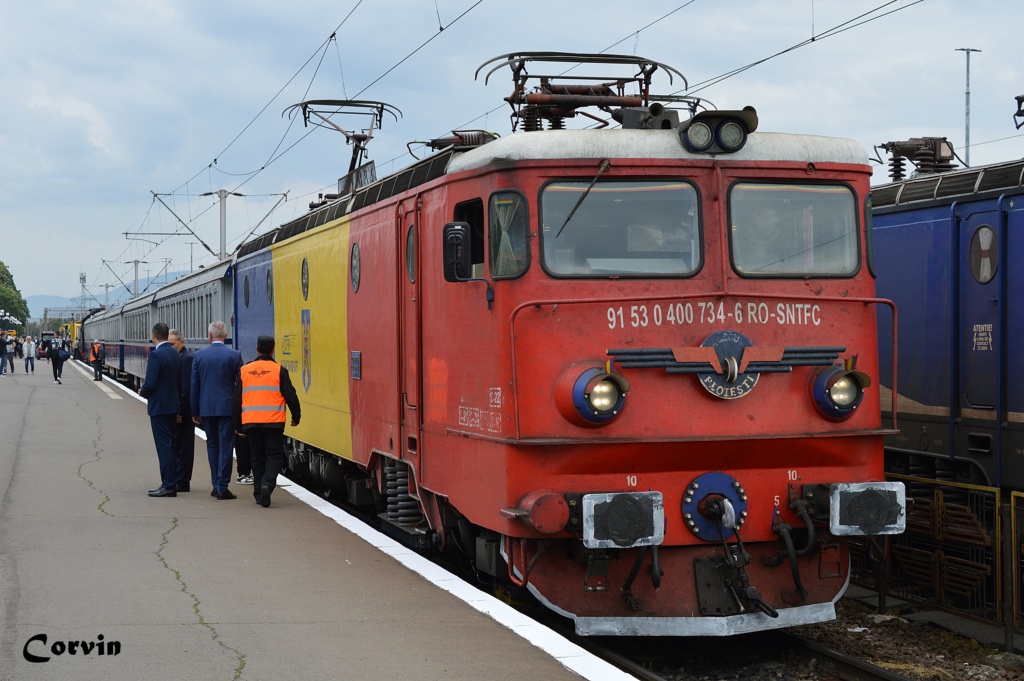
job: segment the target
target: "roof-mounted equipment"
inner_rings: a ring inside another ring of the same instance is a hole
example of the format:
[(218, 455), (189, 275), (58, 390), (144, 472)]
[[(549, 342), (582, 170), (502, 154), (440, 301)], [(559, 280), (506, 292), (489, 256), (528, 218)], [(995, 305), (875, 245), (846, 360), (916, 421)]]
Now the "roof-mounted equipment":
[(1019, 95), (1015, 97), (1017, 104), (1017, 111), (1013, 116), (1016, 129), (1019, 129), (1024, 126), (1024, 95)]
[[(369, 142), (372, 138), (374, 129), (380, 129), (385, 112), (389, 114), (397, 121), (402, 114), (398, 108), (382, 102), (366, 100), (309, 100), (288, 107), (282, 114), (291, 118), (297, 110), (301, 109), (305, 126), (311, 125), (333, 129), (342, 133), (346, 139), (346, 143), (354, 145), (348, 173), (338, 181), (338, 195), (346, 195), (377, 180), (373, 161), (363, 163)], [(357, 132), (349, 131), (336, 123), (330, 118), (342, 115), (368, 116), (370, 120), (368, 125)], [(356, 109), (351, 111), (343, 109)]]
[(757, 129), (758, 119), (755, 108), (748, 106), (740, 110), (711, 110), (695, 113), (691, 118), (679, 125), (678, 130), (681, 143), (691, 152), (713, 154), (737, 152), (744, 146), (750, 133)]
[(415, 159), (420, 160), (412, 151), (412, 146), (417, 144), (425, 146), (434, 151), (451, 148), (461, 150), (474, 148), (495, 140), (500, 136), (496, 133), (479, 129), (471, 130), (452, 130), (451, 135), (427, 140), (415, 140), (406, 144), (409, 154)]
[(880, 148), (892, 155), (889, 164), (889, 173), (892, 181), (899, 182), (906, 178), (905, 169), (905, 161), (909, 160), (915, 167), (917, 172), (924, 174), (950, 171), (957, 166), (952, 160), (957, 157), (952, 145), (946, 137), (924, 137), (901, 141), (891, 141), (875, 147), (876, 151)]
[[(664, 64), (633, 55), (619, 55), (553, 52), (517, 52), (494, 57), (477, 68), (476, 79), (487, 66), (498, 63), (485, 73), (485, 84), (493, 73), (507, 65), (513, 73), (514, 92), (504, 99), (512, 106), (513, 131), (521, 124), (524, 132), (543, 130), (545, 120), (551, 130), (564, 129), (564, 119), (581, 115), (592, 119), (604, 127), (608, 121), (579, 109), (595, 107), (611, 115), (616, 108), (651, 107), (650, 85), (652, 76), (659, 68), (668, 74), (670, 84), (676, 74), (686, 85), (686, 78), (677, 70)], [(571, 74), (575, 67), (568, 68), (560, 74), (530, 73), (526, 70), (531, 63), (555, 63), (581, 65), (633, 65), (636, 69), (635, 75), (624, 77), (597, 74), (575, 75)], [(637, 93), (626, 93), (629, 85), (636, 85)]]

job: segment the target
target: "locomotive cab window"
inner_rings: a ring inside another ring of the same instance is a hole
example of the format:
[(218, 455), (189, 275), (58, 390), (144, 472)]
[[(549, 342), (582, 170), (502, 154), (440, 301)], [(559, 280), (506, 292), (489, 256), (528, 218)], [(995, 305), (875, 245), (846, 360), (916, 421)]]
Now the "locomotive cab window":
[(554, 276), (600, 277), (614, 276), (637, 277), (668, 277), (693, 275), (699, 268), (702, 260), (698, 195), (693, 185), (678, 181), (622, 181), (600, 182), (591, 186), (589, 181), (556, 181), (545, 186), (541, 195), (541, 233), (544, 270)]
[(490, 271), (494, 278), (510, 278), (519, 276), (525, 272), (529, 265), (528, 224), (527, 205), (524, 197), (516, 192), (507, 191), (493, 194), (490, 199), (489, 212), (489, 243)]
[(471, 277), (476, 278), (483, 277), (484, 255), (484, 207), (482, 199), (476, 199), (455, 205), (454, 218), (455, 222), (464, 222), (470, 226), (470, 251), (472, 267)]
[(738, 183), (731, 188), (729, 199), (730, 238), (733, 267), (743, 276), (851, 276), (858, 270), (857, 205), (853, 192), (846, 186), (830, 185), (768, 184)]

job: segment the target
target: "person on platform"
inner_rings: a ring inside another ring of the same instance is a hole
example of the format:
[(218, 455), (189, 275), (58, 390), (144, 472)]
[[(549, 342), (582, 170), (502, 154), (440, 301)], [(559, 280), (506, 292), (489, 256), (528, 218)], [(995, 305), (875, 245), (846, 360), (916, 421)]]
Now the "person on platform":
[(62, 376), (63, 366), (68, 357), (67, 352), (56, 337), (50, 343), (47, 353), (47, 357), (50, 362), (54, 379), (54, 383), (59, 385), (62, 384)]
[(178, 351), (181, 361), (179, 387), (179, 408), (174, 431), (173, 443), (176, 471), (176, 489), (180, 492), (189, 492), (194, 463), (195, 431), (190, 405), (190, 387), (193, 358), (193, 353), (186, 347), (183, 334), (176, 329), (170, 329), (169, 334), (169, 342)]
[(28, 336), (25, 341), (23, 348), (25, 367), (25, 374), (34, 373), (34, 363), (37, 351), (37, 346), (32, 336)]
[(160, 486), (147, 492), (152, 497), (173, 497), (177, 495), (176, 480), (177, 482), (173, 445), (174, 430), (179, 408), (179, 374), (181, 360), (179, 354), (168, 341), (169, 329), (167, 323), (159, 322), (152, 327), (151, 341), (157, 346), (149, 355), (145, 381), (137, 393), (147, 399), (147, 407), (158, 457), (161, 482)]
[(7, 371), (8, 339), (7, 331), (0, 332), (0, 375), (5, 375)]
[(103, 369), (106, 353), (104, 345), (98, 339), (94, 339), (90, 349), (89, 361), (94, 370), (94, 381), (102, 381)]
[(211, 495), (221, 500), (236, 499), (235, 495), (228, 489), (231, 474), (234, 442), (233, 405), (234, 385), (242, 364), (241, 353), (225, 345), (227, 334), (226, 325), (221, 321), (213, 321), (208, 328), (209, 346), (194, 353), (190, 391), (190, 405), (193, 415), (193, 423), (202, 426), (207, 436), (207, 448), (213, 486)]
[(275, 338), (262, 334), (257, 340), (257, 359), (243, 366), (235, 386), (234, 405), (236, 430), (249, 444), (254, 480), (254, 496), (257, 502), (265, 508), (270, 506), (272, 493), (284, 461), (284, 431), (286, 423), (286, 406), (291, 415), (290, 426), (298, 427), (301, 417), (300, 403), (287, 369), (274, 361)]

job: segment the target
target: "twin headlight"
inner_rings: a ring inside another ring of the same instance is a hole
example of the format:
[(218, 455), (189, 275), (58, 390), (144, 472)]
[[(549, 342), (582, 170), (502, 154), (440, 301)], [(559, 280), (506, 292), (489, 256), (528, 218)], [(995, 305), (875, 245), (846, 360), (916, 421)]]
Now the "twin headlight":
[[(583, 427), (596, 427), (609, 424), (620, 416), (625, 406), (629, 383), (622, 375), (610, 371), (608, 367), (592, 367), (581, 370), (578, 366), (567, 369), (558, 380), (555, 389), (555, 400), (557, 408), (564, 418), (575, 425)], [(872, 384), (868, 375), (842, 363), (820, 369), (814, 376), (811, 390), (814, 404), (823, 415), (832, 419), (841, 420), (850, 416), (862, 402), (865, 389)]]
[(745, 145), (748, 135), (756, 130), (758, 123), (756, 112), (752, 107), (746, 107), (742, 110), (726, 111), (706, 111), (695, 114), (692, 118), (682, 123), (678, 129), (681, 142), (689, 151), (699, 153), (733, 153), (739, 150)]
[(870, 378), (862, 372), (850, 369), (842, 365), (834, 365), (820, 370), (815, 377), (812, 389), (812, 395), (817, 408), (826, 416), (837, 419), (845, 419), (860, 405), (864, 395), (864, 389), (871, 385)]
[(628, 382), (622, 375), (607, 372), (604, 368), (593, 367), (580, 371), (578, 366), (566, 371), (560, 378), (556, 387), (556, 404), (562, 416), (575, 425), (586, 427), (594, 427), (608, 424), (620, 415), (624, 407), (629, 386)]

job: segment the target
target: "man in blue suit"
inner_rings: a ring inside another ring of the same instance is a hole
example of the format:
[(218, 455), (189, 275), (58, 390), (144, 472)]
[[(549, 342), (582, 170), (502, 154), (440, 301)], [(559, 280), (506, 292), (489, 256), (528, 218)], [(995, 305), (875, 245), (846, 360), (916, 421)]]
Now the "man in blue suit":
[(186, 347), (183, 332), (172, 328), (169, 333), (169, 342), (179, 353), (181, 360), (179, 388), (179, 410), (174, 432), (174, 448), (176, 467), (176, 487), (178, 492), (189, 492), (194, 463), (195, 432), (190, 405), (190, 388), (193, 359), (193, 353)]
[(233, 398), (235, 382), (242, 365), (241, 353), (224, 345), (228, 333), (223, 321), (214, 321), (208, 327), (209, 346), (196, 352), (193, 358), (190, 399), (194, 424), (202, 426), (207, 436), (207, 445), (213, 488), (210, 495), (222, 500), (235, 499), (235, 495), (228, 489), (232, 467), (234, 436), (233, 411)]
[(158, 456), (161, 480), (160, 486), (147, 492), (152, 497), (175, 497), (177, 493), (176, 485), (177, 475), (173, 445), (174, 430), (179, 408), (179, 381), (180, 355), (168, 341), (169, 330), (167, 324), (159, 322), (153, 326), (151, 338), (156, 347), (149, 356), (145, 381), (138, 394), (147, 399), (147, 411), (151, 420), (151, 426)]

